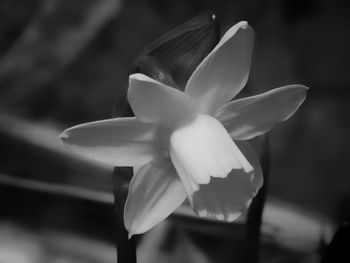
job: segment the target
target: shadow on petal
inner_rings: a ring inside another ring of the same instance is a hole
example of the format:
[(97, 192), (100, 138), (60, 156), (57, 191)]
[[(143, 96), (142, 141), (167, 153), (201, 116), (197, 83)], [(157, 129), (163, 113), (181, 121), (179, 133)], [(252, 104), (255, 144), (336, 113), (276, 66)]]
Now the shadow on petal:
[(204, 216), (224, 221), (232, 222), (238, 218), (249, 206), (253, 198), (257, 193), (261, 185), (261, 180), (260, 176), (254, 176), (254, 171), (249, 173), (244, 172), (244, 170), (232, 170), (226, 178), (211, 178), (210, 184), (201, 185), (199, 190), (194, 193), (193, 198), (193, 210), (200, 216)]
[(236, 220), (249, 206), (251, 202), (263, 184), (263, 174), (258, 156), (248, 142), (242, 141), (236, 141), (236, 144), (247, 159), (254, 168), (254, 170), (248, 173), (241, 169), (233, 169), (226, 178), (216, 178), (212, 177), (209, 184), (200, 185), (200, 189), (193, 194), (193, 210), (200, 216), (204, 216), (224, 221), (230, 222)]

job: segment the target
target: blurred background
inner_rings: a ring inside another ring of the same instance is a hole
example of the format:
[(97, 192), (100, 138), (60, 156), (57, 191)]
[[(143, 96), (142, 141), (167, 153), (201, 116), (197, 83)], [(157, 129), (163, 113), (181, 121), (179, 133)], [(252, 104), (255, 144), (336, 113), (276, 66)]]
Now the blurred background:
[[(235, 1), (187, 0), (152, 1), (130, 0), (76, 0), (72, 1), (52, 0), (0, 0), (0, 263), (19, 262), (116, 262), (115, 253), (113, 216), (112, 169), (79, 158), (66, 151), (57, 137), (62, 130), (73, 125), (111, 117), (115, 106), (124, 100), (125, 84), (131, 64), (144, 47), (166, 32), (201, 13), (208, 11), (215, 13), (223, 34), (231, 25), (246, 19), (256, 32), (254, 53), (249, 81), (243, 95), (257, 94), (283, 85), (299, 83), (310, 87), (307, 99), (295, 116), (287, 122), (277, 126), (270, 132), (271, 154), (271, 168), (268, 203), (264, 216), (262, 262), (319, 262), (323, 244), (327, 244), (335, 226), (350, 219), (350, 176), (347, 168), (350, 161), (349, 148), (350, 77), (349, 71), (350, 51), (349, 17), (350, 3), (344, 0), (288, 0), (282, 1), (264, 0)], [(209, 230), (208, 223), (189, 221), (181, 212), (139, 240), (140, 262), (185, 262), (230, 262), (223, 250), (229, 251), (240, 238), (240, 230), (234, 226), (216, 225), (207, 234), (198, 224)], [(238, 238), (228, 237), (227, 226)], [(207, 243), (197, 241), (203, 235), (208, 239)], [(213, 249), (213, 243), (221, 247)]]

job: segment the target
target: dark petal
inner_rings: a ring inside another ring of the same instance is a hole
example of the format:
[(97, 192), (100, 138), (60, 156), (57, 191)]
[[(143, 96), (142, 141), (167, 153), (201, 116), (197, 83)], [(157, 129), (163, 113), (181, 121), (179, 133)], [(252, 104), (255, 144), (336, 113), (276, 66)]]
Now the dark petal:
[(219, 30), (214, 15), (210, 14), (203, 14), (183, 24), (161, 37), (150, 45), (136, 61), (134, 72), (142, 73), (167, 85), (183, 90), (187, 81), (197, 66), (217, 44), (219, 40)]
[[(184, 90), (187, 81), (193, 72), (199, 64), (215, 46), (219, 41), (220, 36), (218, 26), (213, 14), (206, 13), (195, 18), (183, 24), (151, 43), (137, 59), (130, 71), (130, 74), (135, 73), (142, 73), (169, 86)], [(128, 85), (126, 80), (126, 83), (122, 90), (121, 99), (117, 102), (112, 115), (114, 117), (127, 117), (134, 116), (133, 112), (127, 100), (127, 89)]]
[(155, 57), (149, 56), (145, 56), (140, 59), (137, 63), (137, 72), (142, 73), (169, 86), (173, 87), (177, 87), (178, 84), (175, 82), (170, 71), (170, 68), (168, 68), (162, 64), (161, 60)]

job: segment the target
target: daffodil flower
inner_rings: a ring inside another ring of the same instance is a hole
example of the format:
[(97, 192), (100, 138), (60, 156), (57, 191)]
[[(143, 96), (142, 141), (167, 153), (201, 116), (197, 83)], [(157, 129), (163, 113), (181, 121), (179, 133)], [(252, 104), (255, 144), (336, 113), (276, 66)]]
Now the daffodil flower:
[(68, 129), (61, 134), (61, 140), (73, 150), (90, 158), (115, 166), (134, 166), (134, 175), (130, 183), (124, 216), (125, 226), (131, 235), (145, 232), (163, 220), (182, 204), (187, 197), (194, 212), (200, 216), (231, 222), (238, 218), (247, 208), (263, 183), (262, 171), (256, 154), (246, 141), (271, 129), (276, 123), (284, 121), (294, 114), (305, 98), (307, 87), (300, 85), (284, 86), (259, 95), (231, 101), (244, 87), (248, 78), (253, 46), (254, 31), (246, 22), (240, 22), (229, 29), (215, 47), (196, 68), (187, 82), (183, 92), (140, 73), (129, 75), (128, 100), (136, 117), (110, 119), (83, 124)]

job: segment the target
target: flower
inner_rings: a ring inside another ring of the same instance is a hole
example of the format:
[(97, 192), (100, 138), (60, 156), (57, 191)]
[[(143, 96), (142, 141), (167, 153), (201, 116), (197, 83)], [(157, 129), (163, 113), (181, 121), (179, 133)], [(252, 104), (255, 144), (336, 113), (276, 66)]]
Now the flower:
[(134, 175), (130, 183), (128, 196), (125, 207), (124, 222), (130, 235), (142, 233), (148, 230), (166, 218), (187, 198), (194, 212), (198, 215), (231, 222), (236, 219), (245, 211), (263, 183), (262, 171), (256, 154), (246, 141), (271, 129), (276, 123), (287, 120), (298, 108), (305, 99), (307, 88), (301, 85), (284, 86), (259, 95), (231, 101), (244, 87), (248, 78), (253, 46), (254, 30), (245, 22), (240, 22), (229, 29), (214, 48), (195, 69), (187, 82), (183, 92), (140, 73), (129, 75), (128, 100), (136, 117), (116, 118), (82, 124), (65, 130), (60, 136), (63, 142), (73, 150), (85, 156), (116, 166), (134, 166)]

